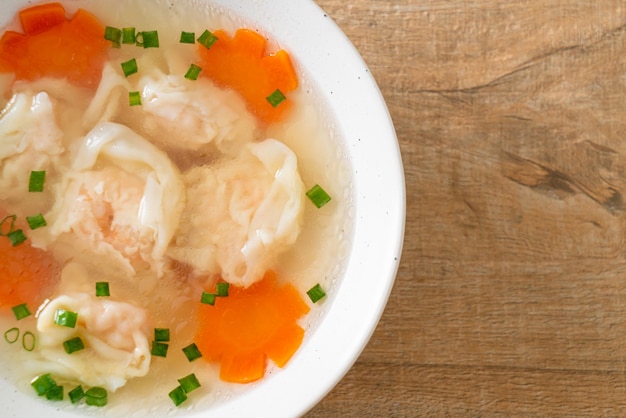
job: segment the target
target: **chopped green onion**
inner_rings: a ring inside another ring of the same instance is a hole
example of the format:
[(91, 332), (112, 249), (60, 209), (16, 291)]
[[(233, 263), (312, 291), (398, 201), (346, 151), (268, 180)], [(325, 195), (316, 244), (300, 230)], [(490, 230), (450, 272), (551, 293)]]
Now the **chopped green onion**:
[(273, 108), (277, 108), (280, 104), (286, 100), (286, 98), (284, 94), (278, 89), (276, 89), (273, 93), (266, 97), (266, 99), (270, 104)]
[(188, 32), (182, 31), (181, 34), (180, 39), (180, 43), (194, 44), (195, 42), (195, 33), (193, 32)]
[(200, 44), (204, 46), (208, 49), (212, 48), (211, 47), (218, 39), (215, 35), (208, 30), (205, 30), (200, 36), (197, 40)]
[(330, 195), (320, 186), (317, 184), (310, 189), (305, 193), (317, 208), (321, 208), (331, 200)]
[(79, 385), (73, 389), (69, 392), (68, 393), (71, 403), (75, 404), (85, 397), (85, 393), (81, 385)]
[(95, 286), (96, 288), (96, 297), (106, 297), (110, 296), (110, 291), (109, 282), (96, 282)]
[[(11, 215), (4, 217), (0, 223), (0, 236), (8, 236), (8, 234), (14, 231), (15, 231), (15, 223), (17, 216), (15, 215)], [(6, 228), (5, 227), (5, 223), (9, 221), (10, 220), (9, 230), (6, 232), (4, 232)]]
[(167, 343), (157, 341), (153, 341), (152, 344), (151, 351), (151, 355), (159, 357), (164, 357), (164, 359), (167, 355), (168, 350), (169, 346)]
[(200, 387), (201, 387), (201, 385), (198, 380), (194, 373), (191, 374), (180, 379), (178, 379), (178, 381), (180, 385), (185, 392), (185, 393), (189, 393), (194, 390)]
[(106, 405), (108, 401), (108, 395), (106, 389), (99, 387), (93, 387), (88, 389), (85, 393), (85, 399), (87, 404), (93, 406), (97, 406), (101, 407)]
[(46, 391), (45, 395), (48, 400), (55, 401), (59, 401), (63, 400), (64, 396), (64, 390), (63, 386), (59, 385), (55, 385), (55, 386)]
[(119, 29), (114, 27), (108, 26), (105, 27), (105, 32), (104, 37), (106, 40), (111, 41), (114, 47), (119, 48), (120, 46), (120, 42), (122, 35), (122, 31)]
[(33, 216), (27, 216), (26, 219), (32, 231), (33, 230), (43, 227), (47, 225), (47, 223), (45, 219), (41, 213), (38, 214)]
[(22, 339), (22, 347), (27, 351), (33, 351), (35, 347), (36, 343), (36, 338), (35, 336), (32, 332), (28, 331), (23, 334)]
[(141, 93), (138, 91), (133, 91), (129, 92), (129, 102), (130, 106), (133, 106), (142, 105)]
[(4, 335), (5, 341), (11, 344), (15, 343), (19, 338), (20, 332), (19, 328), (15, 327), (14, 327), (10, 329), (6, 331), (5, 331)]
[(214, 305), (215, 304), (216, 296), (215, 294), (206, 292), (202, 292), (201, 299), (201, 303), (210, 305)]
[(135, 28), (133, 27), (127, 27), (122, 29), (122, 43), (125, 44), (135, 44), (136, 42)]
[(14, 231), (13, 231), (8, 234), (7, 235), (10, 241), (12, 246), (14, 247), (21, 244), (26, 241), (27, 238), (23, 231), (24, 230), (19, 229)]
[(55, 380), (51, 376), (48, 372), (47, 374), (41, 375), (37, 377), (32, 381), (31, 380), (31, 385), (35, 390), (38, 395), (41, 396), (45, 395), (48, 391), (57, 385)]
[(55, 313), (55, 317), (54, 318), (55, 324), (71, 328), (75, 328), (77, 320), (78, 314), (74, 312), (61, 309), (57, 309)]
[(193, 343), (181, 349), (182, 350), (190, 363), (197, 359), (202, 357), (202, 354), (199, 349), (195, 343)]
[(129, 76), (138, 72), (138, 68), (136, 59), (134, 58), (132, 59), (122, 63), (121, 64), (122, 69), (125, 77), (129, 77)]
[(218, 284), (214, 286), (218, 289), (217, 290), (215, 293), (216, 296), (225, 297), (223, 296), (228, 296), (228, 283), (218, 283)]
[(311, 298), (311, 302), (316, 303), (325, 296), (326, 296), (326, 292), (322, 288), (319, 283), (318, 283), (307, 291), (306, 294)]
[(71, 354), (77, 351), (81, 351), (81, 350), (85, 349), (84, 343), (80, 337), (75, 337), (64, 342), (63, 344), (64, 350), (65, 350), (67, 354)]
[(184, 77), (187, 79), (192, 80), (197, 80), (198, 77), (202, 70), (202, 68), (194, 64), (191, 64), (189, 68)]
[(154, 331), (154, 340), (160, 342), (169, 342), (170, 340), (170, 332), (169, 328), (155, 328)]
[(188, 399), (188, 398), (184, 390), (181, 386), (179, 386), (174, 389), (170, 391), (168, 395), (173, 402), (175, 406), (178, 406)]
[(28, 308), (26, 303), (22, 303), (24, 304), (17, 305), (11, 308), (15, 316), (16, 320), (20, 320), (27, 317), (31, 315), (31, 313)]
[(29, 185), (28, 192), (42, 192), (44, 188), (45, 179), (46, 175), (46, 171), (31, 171), (29, 181)]
[(136, 33), (136, 45), (145, 48), (158, 48), (159, 46), (158, 31), (144, 31)]

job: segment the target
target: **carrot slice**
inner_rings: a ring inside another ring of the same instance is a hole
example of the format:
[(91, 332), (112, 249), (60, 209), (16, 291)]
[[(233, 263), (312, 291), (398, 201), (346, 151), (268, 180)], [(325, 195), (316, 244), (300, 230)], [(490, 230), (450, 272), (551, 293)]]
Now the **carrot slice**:
[(273, 54), (266, 54), (266, 39), (256, 32), (248, 29), (239, 29), (232, 38), (223, 30), (218, 30), (213, 33), (219, 39), (208, 49), (200, 44), (198, 50), (203, 70), (201, 75), (209, 77), (220, 86), (230, 88), (242, 95), (251, 111), (263, 122), (270, 123), (281, 120), (291, 110), (292, 104), (289, 98), (274, 108), (266, 98), (279, 89), (284, 96), (298, 87), (298, 79), (290, 58), (287, 52), (280, 50)]
[(59, 278), (59, 267), (50, 253), (40, 249), (32, 247), (28, 240), (14, 247), (6, 236), (0, 236), (0, 310), (5, 310), (19, 304), (26, 303), (32, 308), (38, 307), (45, 299)]
[(14, 32), (6, 32), (0, 39), (0, 72), (15, 74), (17, 80), (34, 80), (43, 77), (65, 78), (76, 85), (94, 88), (99, 82), (110, 44), (104, 38), (104, 26), (96, 17), (82, 9), (78, 10), (70, 20), (66, 19), (64, 10), (62, 20), (50, 17), (43, 23), (38, 23), (37, 16), (59, 16), (58, 8), (46, 9), (37, 9), (39, 5), (19, 12), (28, 26), (23, 27), (25, 35)]
[(265, 366), (269, 357), (278, 367), (283, 367), (301, 345), (305, 331), (297, 324), (297, 320), (308, 312), (310, 308), (304, 301), (297, 290), (290, 284), (280, 284), (275, 273), (269, 270), (262, 280), (246, 288), (230, 286), (229, 296), (217, 298), (214, 306), (202, 305), (199, 310), (199, 329), (195, 340), (205, 360), (220, 363), (220, 378), (227, 382), (246, 383), (261, 379), (265, 372)]
[(46, 3), (27, 8), (22, 10), (18, 13), (21, 24), (25, 34), (30, 35), (38, 34), (64, 22), (66, 20), (64, 7), (59, 3)]

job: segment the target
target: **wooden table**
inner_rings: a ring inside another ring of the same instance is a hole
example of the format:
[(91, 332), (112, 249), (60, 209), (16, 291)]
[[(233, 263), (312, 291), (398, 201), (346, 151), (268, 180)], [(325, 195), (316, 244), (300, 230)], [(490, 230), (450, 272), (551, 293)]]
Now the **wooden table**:
[(403, 258), (389, 304), (371, 341), (349, 373), (327, 397), (309, 413), (308, 417), (518, 416), (626, 416), (626, 262), (624, 243), (626, 213), (626, 4), (620, 0), (316, 0), (351, 39), (369, 65), (385, 97), (396, 127), (405, 166), (407, 193), (407, 221)]

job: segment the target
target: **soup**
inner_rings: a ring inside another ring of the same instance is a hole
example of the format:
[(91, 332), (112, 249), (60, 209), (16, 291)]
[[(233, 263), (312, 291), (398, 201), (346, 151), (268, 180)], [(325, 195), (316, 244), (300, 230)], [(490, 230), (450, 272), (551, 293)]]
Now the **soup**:
[(228, 11), (191, 2), (120, 0), (113, 9), (107, 1), (60, 2), (31, 10), (6, 28), (0, 59), (5, 108), (0, 119), (1, 220), (0, 229), (5, 281), (0, 288), (2, 370), (19, 389), (53, 406), (123, 416), (136, 412), (132, 399), (143, 399), (142, 413), (210, 407), (258, 384), (284, 366), (311, 332), (329, 300), (348, 248), (350, 187), (349, 168), (331, 122), (303, 72), (284, 50)]

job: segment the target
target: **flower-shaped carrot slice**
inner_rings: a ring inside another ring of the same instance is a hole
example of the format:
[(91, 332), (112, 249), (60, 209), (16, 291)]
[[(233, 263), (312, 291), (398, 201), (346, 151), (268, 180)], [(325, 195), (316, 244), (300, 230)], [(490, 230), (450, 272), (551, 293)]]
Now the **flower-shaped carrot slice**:
[[(221, 30), (213, 32), (217, 39), (208, 49), (203, 45), (198, 45), (203, 77), (207, 76), (219, 85), (230, 88), (238, 92), (246, 101), (250, 110), (267, 124), (278, 121), (286, 115), (292, 105), (286, 94), (298, 88), (298, 79), (290, 58), (287, 52), (280, 50), (272, 54), (267, 54), (265, 38), (257, 32), (247, 29), (239, 29), (232, 38), (225, 31)], [(285, 100), (273, 104), (268, 99), (277, 89), (285, 96)]]
[(297, 290), (290, 284), (280, 284), (274, 272), (268, 272), (263, 279), (247, 288), (230, 286), (229, 295), (225, 297), (217, 297), (214, 305), (201, 305), (199, 312), (199, 329), (196, 342), (205, 359), (214, 362), (220, 362), (220, 378), (225, 381), (240, 383), (252, 382), (264, 376), (268, 357), (279, 367), (283, 367), (301, 345), (305, 331), (297, 324), (297, 320), (308, 312), (310, 308), (304, 301)]
[(80, 86), (93, 87), (97, 86), (110, 44), (104, 38), (104, 26), (91, 14), (80, 8), (70, 20), (66, 19), (63, 7), (58, 2), (24, 9), (19, 14), (24, 34), (12, 31), (5, 32), (0, 40), (0, 72), (15, 74), (17, 80), (33, 80), (43, 77), (67, 78), (71, 82)]

